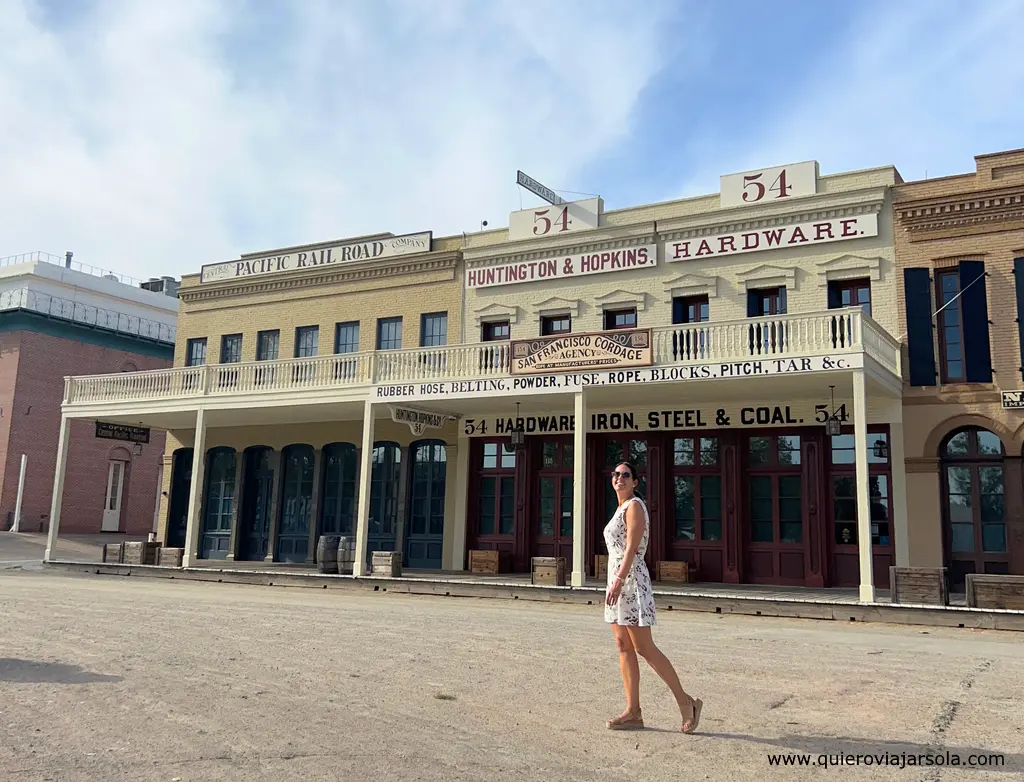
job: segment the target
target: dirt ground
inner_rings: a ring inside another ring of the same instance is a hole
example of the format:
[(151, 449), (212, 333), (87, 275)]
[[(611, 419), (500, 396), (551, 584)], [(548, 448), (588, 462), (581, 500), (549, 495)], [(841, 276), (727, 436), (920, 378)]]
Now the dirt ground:
[[(642, 663), (642, 699), (648, 728), (640, 732), (609, 732), (603, 722), (624, 707), (615, 646), (598, 607), (217, 584), (64, 574), (34, 569), (0, 570), (0, 777), (6, 780), (165, 780), (646, 780), (882, 779), (889, 780), (1014, 779), (1024, 775), (1024, 645), (1021, 634), (661, 612), (654, 637), (676, 666), (686, 688), (706, 701), (699, 735), (681, 735), (678, 711), (665, 685)], [(850, 765), (858, 754), (900, 759), (901, 754), (938, 756), (948, 764), (935, 766)], [(977, 753), (1002, 753), (1004, 765), (969, 770), (949, 765)], [(841, 768), (772, 765), (771, 756), (791, 758), (777, 763), (846, 762)]]

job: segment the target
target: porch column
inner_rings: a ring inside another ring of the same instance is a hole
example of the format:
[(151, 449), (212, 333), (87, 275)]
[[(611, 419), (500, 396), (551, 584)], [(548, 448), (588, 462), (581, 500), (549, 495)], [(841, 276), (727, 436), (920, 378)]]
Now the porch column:
[(873, 578), (872, 544), (870, 510), (869, 481), (867, 454), (867, 426), (866, 379), (864, 370), (860, 369), (853, 372), (853, 393), (856, 481), (858, 532), (857, 536), (860, 571), (859, 599), (864, 602), (873, 602), (875, 598)]
[(358, 479), (359, 483), (358, 502), (356, 518), (356, 536), (353, 569), (353, 576), (365, 576), (367, 572), (366, 556), (367, 552), (373, 452), (374, 440), (374, 405), (368, 399), (364, 404), (361, 452), (359, 456), (360, 463)]
[(444, 568), (463, 572), (466, 568), (467, 499), (469, 480), (469, 462), (470, 438), (460, 433), (456, 447), (448, 446), (448, 457), (447, 468), (451, 471), (446, 477), (446, 496), (445, 549), (448, 555), (448, 561)]
[(204, 408), (200, 407), (197, 412), (196, 425), (193, 449), (193, 460), (186, 531), (186, 541), (182, 563), (183, 567), (190, 567), (198, 557), (198, 541), (201, 522), (201, 512), (205, 498), (203, 494), (205, 486), (206, 446), (207, 432)]
[(907, 485), (903, 422), (890, 424), (890, 439), (889, 456), (892, 480), (891, 491), (893, 514), (891, 521), (891, 534), (894, 540), (895, 565), (899, 567), (910, 567), (908, 510), (907, 501)]
[(281, 494), (281, 489), (283, 482), (283, 470), (284, 464), (282, 450), (273, 449), (270, 455), (270, 466), (272, 473), (272, 479), (271, 500), (269, 514), (267, 551), (264, 558), (265, 562), (275, 562), (276, 550), (276, 539), (278, 534)]
[(307, 562), (314, 562), (319, 538), (319, 524), (322, 480), (321, 473), (323, 461), (322, 456), (322, 448), (314, 448), (314, 474), (310, 506), (309, 537), (307, 556)]
[(244, 451), (235, 451), (235, 482), (233, 490), (233, 497), (229, 543), (229, 548), (226, 557), (227, 562), (236, 560), (238, 552), (237, 550), (239, 542), (238, 529), (241, 501), (245, 478), (244, 474), (245, 464)]
[(575, 393), (574, 446), (573, 558), (571, 578), (571, 585), (575, 587), (583, 587), (586, 577), (586, 499), (587, 493), (586, 452), (587, 408), (584, 390)]
[(56, 551), (59, 530), (61, 509), (69, 441), (70, 427), (70, 419), (62, 414), (59, 436), (50, 515), (47, 544), (44, 554), (44, 562), (51, 562)]
[(408, 484), (412, 467), (410, 460), (411, 448), (403, 445), (400, 449), (400, 459), (399, 492), (396, 507), (396, 532), (394, 550), (401, 553), (404, 563), (404, 543), (407, 525), (409, 507), (407, 502)]

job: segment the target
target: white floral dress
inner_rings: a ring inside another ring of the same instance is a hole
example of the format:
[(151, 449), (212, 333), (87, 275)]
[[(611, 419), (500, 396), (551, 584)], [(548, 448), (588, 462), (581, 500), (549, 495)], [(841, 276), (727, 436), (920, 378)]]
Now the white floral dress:
[(656, 622), (652, 583), (644, 558), (649, 538), (650, 522), (646, 506), (640, 497), (633, 497), (618, 508), (604, 529), (603, 533), (608, 552), (607, 584), (609, 588), (625, 557), (627, 542), (626, 510), (632, 502), (638, 502), (643, 510), (644, 520), (644, 531), (629, 574), (622, 585), (620, 595), (615, 605), (610, 606), (605, 603), (604, 615), (607, 623), (632, 626), (653, 626)]

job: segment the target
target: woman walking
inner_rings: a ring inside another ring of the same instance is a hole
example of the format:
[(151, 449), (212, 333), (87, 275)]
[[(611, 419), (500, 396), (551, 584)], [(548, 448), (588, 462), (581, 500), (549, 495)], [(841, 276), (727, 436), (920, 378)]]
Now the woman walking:
[(673, 665), (653, 641), (651, 628), (655, 623), (655, 607), (651, 579), (644, 560), (649, 534), (649, 518), (646, 505), (635, 492), (639, 482), (635, 466), (625, 461), (616, 467), (610, 478), (618, 499), (618, 508), (604, 529), (604, 537), (608, 551), (607, 588), (604, 620), (611, 624), (618, 647), (621, 671), (626, 693), (626, 711), (608, 721), (608, 729), (642, 728), (644, 724), (639, 699), (639, 665), (637, 655), (641, 655), (671, 689), (677, 701), (683, 722), (681, 728), (683, 733), (693, 733), (698, 726), (703, 702), (685, 693)]

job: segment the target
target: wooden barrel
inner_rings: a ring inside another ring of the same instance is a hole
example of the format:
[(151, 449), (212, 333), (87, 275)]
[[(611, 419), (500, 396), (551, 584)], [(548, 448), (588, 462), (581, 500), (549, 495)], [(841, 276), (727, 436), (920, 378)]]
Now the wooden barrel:
[(344, 536), (339, 539), (337, 554), (337, 560), (338, 572), (344, 574), (351, 574), (353, 570), (355, 558), (355, 536)]
[(318, 541), (316, 557), (318, 572), (323, 573), (338, 573), (338, 546), (341, 538), (337, 535), (321, 535)]

